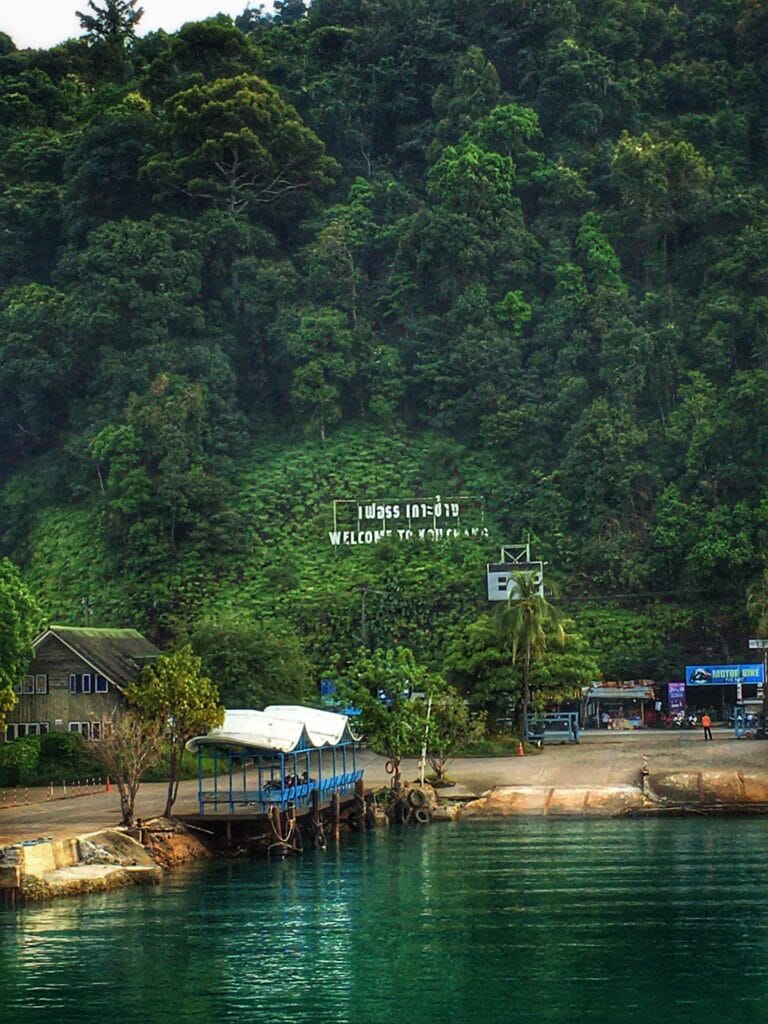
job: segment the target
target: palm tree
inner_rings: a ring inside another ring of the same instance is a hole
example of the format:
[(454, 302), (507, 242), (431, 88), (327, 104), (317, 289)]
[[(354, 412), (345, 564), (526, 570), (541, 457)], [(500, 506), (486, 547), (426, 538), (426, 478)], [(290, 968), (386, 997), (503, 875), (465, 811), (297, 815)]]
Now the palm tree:
[(513, 573), (513, 585), (510, 589), (507, 603), (502, 609), (500, 617), (501, 632), (511, 646), (512, 662), (516, 663), (519, 655), (523, 654), (522, 735), (525, 736), (530, 702), (530, 666), (545, 652), (550, 640), (560, 647), (565, 639), (563, 615), (539, 593), (539, 585), (531, 572)]
[(768, 568), (764, 568), (762, 576), (748, 587), (746, 598), (746, 609), (749, 616), (755, 623), (756, 631), (763, 636), (768, 632)]

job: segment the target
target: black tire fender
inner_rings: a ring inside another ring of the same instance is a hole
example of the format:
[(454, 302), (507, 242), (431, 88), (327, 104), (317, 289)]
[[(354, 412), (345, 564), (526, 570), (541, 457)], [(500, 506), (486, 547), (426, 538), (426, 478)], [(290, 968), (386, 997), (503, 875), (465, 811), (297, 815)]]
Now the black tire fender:
[(421, 807), (414, 810), (414, 817), (417, 824), (429, 824), (431, 820), (431, 816), (429, 811), (425, 808)]
[(394, 809), (394, 819), (397, 824), (405, 824), (410, 816), (411, 810), (410, 806), (407, 801), (408, 800), (400, 799), (396, 802)]
[(427, 799), (425, 793), (419, 789), (411, 789), (408, 793), (407, 798), (409, 805), (414, 809), (422, 808), (425, 804)]

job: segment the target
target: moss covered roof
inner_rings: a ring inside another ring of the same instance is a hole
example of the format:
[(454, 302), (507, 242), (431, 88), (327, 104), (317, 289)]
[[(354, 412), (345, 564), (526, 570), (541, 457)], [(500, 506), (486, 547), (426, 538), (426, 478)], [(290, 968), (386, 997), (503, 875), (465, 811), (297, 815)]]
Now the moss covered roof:
[(54, 636), (96, 671), (121, 689), (125, 688), (135, 681), (146, 661), (157, 657), (161, 652), (136, 630), (51, 625), (34, 642), (35, 647), (46, 638)]

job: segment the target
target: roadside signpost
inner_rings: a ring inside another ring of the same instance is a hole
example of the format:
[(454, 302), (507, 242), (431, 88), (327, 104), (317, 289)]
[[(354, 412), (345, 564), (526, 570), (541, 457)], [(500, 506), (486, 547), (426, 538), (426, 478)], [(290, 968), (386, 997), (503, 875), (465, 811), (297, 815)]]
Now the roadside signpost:
[[(764, 669), (765, 677), (768, 678), (768, 638), (751, 638), (749, 641), (749, 648), (753, 650), (759, 650), (763, 651)], [(766, 716), (768, 713), (768, 702), (766, 699), (765, 682), (758, 686), (757, 697), (763, 700), (763, 708), (764, 722), (766, 722)]]

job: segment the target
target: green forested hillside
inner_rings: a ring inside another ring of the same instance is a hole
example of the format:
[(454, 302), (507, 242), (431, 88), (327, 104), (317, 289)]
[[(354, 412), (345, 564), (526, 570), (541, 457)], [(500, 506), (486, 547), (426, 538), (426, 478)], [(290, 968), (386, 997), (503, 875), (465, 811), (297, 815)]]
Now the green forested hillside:
[[(502, 542), (530, 538), (606, 675), (678, 675), (687, 657), (735, 657), (745, 634), (744, 590), (765, 568), (768, 516), (768, 5), (749, 0), (326, 0), (277, 2), (272, 16), (254, 10), (135, 38), (130, 0), (108, 2), (123, 19), (90, 18), (82, 37), (48, 51), (20, 51), (0, 33), (0, 552), (13, 558), (52, 619), (139, 626), (164, 643), (185, 639), (211, 621), (244, 616), (299, 636), (315, 673), (326, 671), (362, 640), (369, 646), (404, 642), (437, 668), (457, 633), (485, 608), (483, 570)], [(448, 495), (485, 495), (488, 540), (335, 550), (328, 544), (331, 499)]]

